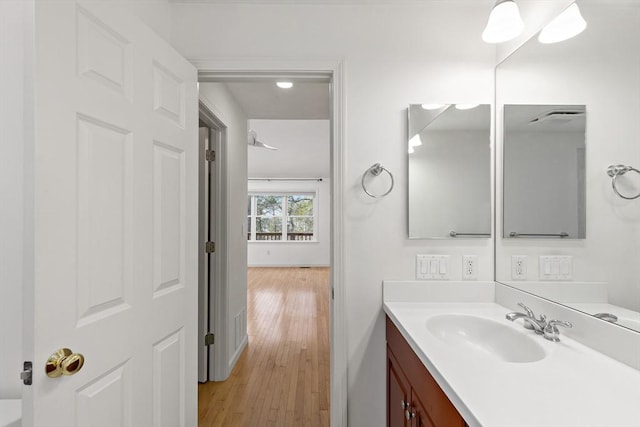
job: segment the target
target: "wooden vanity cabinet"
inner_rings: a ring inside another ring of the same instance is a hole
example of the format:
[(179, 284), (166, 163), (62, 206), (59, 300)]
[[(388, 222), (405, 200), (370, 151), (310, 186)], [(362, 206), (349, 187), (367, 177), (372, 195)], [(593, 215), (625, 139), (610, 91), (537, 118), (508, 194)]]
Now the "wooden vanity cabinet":
[(386, 321), (387, 353), (387, 427), (463, 427), (468, 426), (461, 416), (414, 352), (393, 323), (387, 316)]

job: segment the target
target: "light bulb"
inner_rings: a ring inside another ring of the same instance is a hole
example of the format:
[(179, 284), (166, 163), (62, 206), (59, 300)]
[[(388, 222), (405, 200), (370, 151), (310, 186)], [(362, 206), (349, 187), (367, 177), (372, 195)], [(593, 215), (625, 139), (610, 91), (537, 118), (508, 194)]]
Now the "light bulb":
[(581, 14), (577, 4), (573, 3), (559, 15), (542, 29), (537, 39), (542, 43), (547, 44), (560, 42), (571, 38), (579, 34), (586, 29), (587, 24)]
[(415, 151), (413, 146), (409, 144), (408, 150), (408, 154), (413, 154)]
[(482, 35), (483, 42), (492, 43), (501, 43), (515, 38), (523, 32), (524, 28), (524, 23), (521, 18), (517, 4), (512, 0), (499, 0), (492, 10), (486, 27)]
[(284, 89), (288, 89), (293, 87), (293, 83), (288, 81), (281, 81), (276, 83), (276, 85), (280, 88)]

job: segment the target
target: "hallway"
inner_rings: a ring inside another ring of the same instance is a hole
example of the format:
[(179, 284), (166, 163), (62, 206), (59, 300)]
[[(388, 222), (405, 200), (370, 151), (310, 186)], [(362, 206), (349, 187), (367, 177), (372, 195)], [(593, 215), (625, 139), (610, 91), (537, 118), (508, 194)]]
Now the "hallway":
[(199, 401), (199, 426), (329, 426), (329, 268), (248, 268), (248, 299), (247, 322), (249, 343), (227, 381), (203, 384), (198, 385)]

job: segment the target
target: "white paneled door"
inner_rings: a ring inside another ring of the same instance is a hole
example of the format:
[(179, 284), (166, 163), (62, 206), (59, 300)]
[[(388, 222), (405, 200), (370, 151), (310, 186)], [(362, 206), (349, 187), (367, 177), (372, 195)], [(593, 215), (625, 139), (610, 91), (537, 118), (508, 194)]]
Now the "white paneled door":
[[(25, 386), (25, 427), (195, 427), (197, 423), (197, 342), (197, 207), (198, 111), (195, 68), (130, 13), (117, 8), (118, 2), (39, 1), (35, 3), (35, 48), (34, 277), (32, 293), (25, 292), (27, 309), (33, 307), (33, 322), (25, 330), (27, 353), (33, 357), (33, 386)], [(63, 347), (84, 355), (85, 364), (76, 374), (49, 378), (43, 369), (50, 354)]]

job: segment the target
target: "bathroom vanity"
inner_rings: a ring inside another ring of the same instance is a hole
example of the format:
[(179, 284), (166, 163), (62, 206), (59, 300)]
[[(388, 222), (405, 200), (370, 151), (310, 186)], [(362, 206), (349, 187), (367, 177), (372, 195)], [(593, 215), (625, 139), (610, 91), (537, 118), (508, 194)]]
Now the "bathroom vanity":
[(387, 354), (387, 426), (392, 427), (426, 426), (431, 427), (463, 427), (468, 426), (461, 416), (404, 338), (391, 319), (387, 315), (386, 320)]
[[(561, 329), (559, 342), (553, 342), (524, 328), (520, 320), (512, 322), (505, 318), (506, 313), (523, 310), (514, 307), (499, 288), (505, 285), (493, 283), (441, 283), (417, 282), (387, 282), (383, 284), (386, 319), (387, 359), (387, 426), (472, 427), (558, 427), (640, 427), (640, 371), (581, 343)], [(573, 337), (588, 335), (589, 325), (603, 323), (583, 313), (568, 310), (555, 312), (535, 300), (526, 300), (538, 314), (548, 314), (550, 319), (569, 320), (574, 324)], [(634, 338), (609, 341), (612, 346), (623, 345), (640, 351), (640, 342), (633, 331), (628, 331)]]

